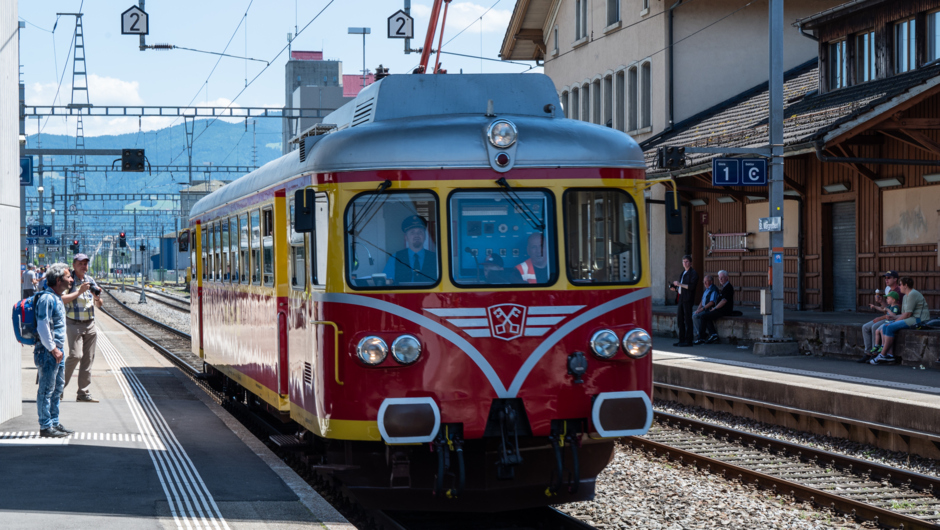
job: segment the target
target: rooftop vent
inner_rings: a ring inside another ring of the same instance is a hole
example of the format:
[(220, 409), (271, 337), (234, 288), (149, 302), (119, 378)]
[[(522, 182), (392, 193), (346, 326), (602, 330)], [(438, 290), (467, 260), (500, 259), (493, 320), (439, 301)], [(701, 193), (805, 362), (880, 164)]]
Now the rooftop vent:
[(353, 117), (351, 123), (351, 127), (353, 127), (371, 122), (374, 116), (374, 96), (373, 96), (357, 104), (354, 110)]

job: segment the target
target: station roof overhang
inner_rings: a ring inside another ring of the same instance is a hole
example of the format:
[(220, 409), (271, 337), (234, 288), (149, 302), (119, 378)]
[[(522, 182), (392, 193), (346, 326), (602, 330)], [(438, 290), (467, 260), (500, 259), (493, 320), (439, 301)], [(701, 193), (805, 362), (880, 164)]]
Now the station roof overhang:
[(515, 60), (528, 61), (544, 59), (546, 47), (543, 36), (549, 31), (562, 0), (517, 0), (500, 49), (500, 57), (504, 60)]

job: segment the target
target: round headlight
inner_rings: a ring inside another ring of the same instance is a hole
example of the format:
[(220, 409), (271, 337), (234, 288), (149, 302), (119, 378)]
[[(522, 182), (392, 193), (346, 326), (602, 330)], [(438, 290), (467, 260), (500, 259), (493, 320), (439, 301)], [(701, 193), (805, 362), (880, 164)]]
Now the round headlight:
[(590, 344), (592, 350), (599, 358), (608, 359), (614, 356), (617, 352), (619, 348), (618, 338), (613, 331), (604, 329), (597, 332), (593, 335)]
[(388, 346), (381, 338), (374, 336), (369, 336), (364, 338), (358, 343), (357, 350), (357, 355), (361, 361), (369, 365), (375, 365), (379, 364), (386, 358), (388, 351)]
[(505, 120), (498, 120), (490, 124), (487, 133), (488, 138), (491, 144), (498, 148), (507, 148), (513, 145), (517, 138), (517, 131), (515, 126), (512, 122)]
[(652, 345), (650, 335), (643, 329), (638, 328), (629, 332), (624, 336), (623, 343), (624, 349), (628, 356), (637, 359), (644, 357), (649, 353)]
[(410, 364), (416, 361), (419, 357), (421, 353), (421, 345), (419, 340), (415, 337), (411, 335), (402, 335), (394, 340), (392, 346), (392, 354), (396, 361), (402, 364)]

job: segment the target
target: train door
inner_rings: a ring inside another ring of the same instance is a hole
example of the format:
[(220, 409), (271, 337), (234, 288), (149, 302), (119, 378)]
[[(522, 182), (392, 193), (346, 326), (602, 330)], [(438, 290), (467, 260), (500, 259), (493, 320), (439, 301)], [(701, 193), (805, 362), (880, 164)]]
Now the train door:
[[(288, 394), (289, 354), (289, 298), (291, 290), (289, 272), (289, 217), (285, 190), (276, 190), (273, 210), (263, 209), (264, 230), (273, 240), (270, 244), (265, 241), (264, 270), (263, 274), (264, 284), (269, 281), (269, 274), (273, 275), (276, 300), (277, 346), (278, 357), (277, 364), (277, 393), (284, 398)], [(273, 248), (269, 251), (267, 246), (273, 243)]]

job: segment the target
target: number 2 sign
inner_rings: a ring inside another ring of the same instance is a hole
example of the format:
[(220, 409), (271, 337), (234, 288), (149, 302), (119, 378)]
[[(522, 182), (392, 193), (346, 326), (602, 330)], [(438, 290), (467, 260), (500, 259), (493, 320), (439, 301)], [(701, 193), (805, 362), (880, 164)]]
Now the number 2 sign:
[(122, 30), (121, 33), (127, 35), (149, 35), (149, 15), (137, 6), (133, 6), (123, 12), (121, 16), (122, 21), (121, 26)]
[(415, 20), (402, 10), (401, 9), (388, 18), (388, 38), (410, 39), (414, 37), (413, 29)]

